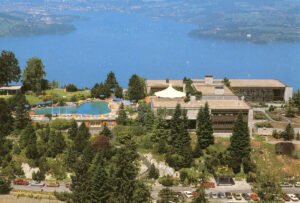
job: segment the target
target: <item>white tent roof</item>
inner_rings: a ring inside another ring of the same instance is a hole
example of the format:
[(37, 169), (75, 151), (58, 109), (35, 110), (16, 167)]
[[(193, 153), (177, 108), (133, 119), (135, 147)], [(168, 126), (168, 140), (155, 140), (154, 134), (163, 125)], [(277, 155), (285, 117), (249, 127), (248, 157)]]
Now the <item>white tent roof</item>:
[(183, 92), (178, 91), (173, 88), (171, 84), (170, 84), (168, 88), (161, 91), (155, 93), (155, 96), (165, 98), (180, 98), (185, 96), (187, 95)]

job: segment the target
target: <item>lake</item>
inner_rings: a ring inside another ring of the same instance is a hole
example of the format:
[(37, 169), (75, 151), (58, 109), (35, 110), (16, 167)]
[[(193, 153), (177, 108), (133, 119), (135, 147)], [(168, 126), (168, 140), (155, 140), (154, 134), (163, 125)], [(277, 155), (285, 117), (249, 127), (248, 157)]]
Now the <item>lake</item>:
[(77, 12), (73, 14), (89, 17), (89, 21), (74, 22), (77, 30), (71, 33), (63, 35), (50, 35), (23, 37), (16, 37), (0, 38), (0, 49), (12, 50), (16, 55), (23, 69), (28, 58), (36, 56), (42, 59), (46, 67), (47, 79), (52, 80), (59, 80), (61, 85), (73, 83), (80, 87), (91, 87), (97, 82), (104, 81), (107, 73), (111, 70), (116, 73), (117, 79), (123, 87), (127, 87), (130, 76), (135, 73), (149, 79), (181, 79), (185, 76), (192, 78), (202, 78), (207, 74), (213, 74), (215, 78), (269, 78), (278, 79), (288, 85), (300, 88), (299, 80), (300, 72), (300, 43), (275, 43), (259, 45), (247, 42), (231, 42), (190, 38), (187, 34), (190, 30), (195, 29), (196, 25), (164, 19), (146, 17), (141, 14), (131, 14), (112, 12)]

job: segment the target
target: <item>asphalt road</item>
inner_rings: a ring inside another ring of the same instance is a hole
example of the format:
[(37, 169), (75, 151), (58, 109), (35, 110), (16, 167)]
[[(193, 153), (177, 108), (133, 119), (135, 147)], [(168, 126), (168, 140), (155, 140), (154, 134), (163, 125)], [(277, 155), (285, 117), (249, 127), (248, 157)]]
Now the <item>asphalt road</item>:
[(18, 189), (21, 190), (38, 191), (48, 192), (52, 192), (56, 191), (58, 192), (62, 192), (67, 191), (65, 192), (70, 192), (69, 188), (66, 187), (64, 183), (60, 183), (60, 186), (59, 187), (55, 187), (39, 186), (31, 186), (30, 184), (28, 185), (13, 185), (12, 183), (12, 188), (18, 190)]

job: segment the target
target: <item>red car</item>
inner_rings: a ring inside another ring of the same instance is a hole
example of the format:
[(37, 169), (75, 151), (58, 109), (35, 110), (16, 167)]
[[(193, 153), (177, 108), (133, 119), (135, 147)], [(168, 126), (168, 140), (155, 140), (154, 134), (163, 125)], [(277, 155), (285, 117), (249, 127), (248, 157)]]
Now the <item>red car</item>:
[(258, 194), (253, 193), (250, 195), (252, 200), (257, 201), (261, 200), (260, 199), (257, 195)]
[(283, 197), (284, 200), (286, 201), (290, 201), (290, 198), (286, 193)]
[(206, 188), (215, 188), (215, 184), (212, 182), (207, 182), (203, 183), (200, 183), (200, 186), (204, 186)]
[(16, 179), (18, 180), (13, 180), (13, 184), (16, 185), (29, 185), (29, 182), (25, 180), (21, 179)]

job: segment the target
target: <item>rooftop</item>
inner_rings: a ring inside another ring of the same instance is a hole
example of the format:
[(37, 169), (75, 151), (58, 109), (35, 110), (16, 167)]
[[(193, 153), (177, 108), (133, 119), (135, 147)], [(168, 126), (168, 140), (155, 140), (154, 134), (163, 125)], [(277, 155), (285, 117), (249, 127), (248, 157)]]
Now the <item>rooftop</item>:
[(166, 80), (146, 80), (146, 86), (155, 87), (168, 87), (170, 83), (173, 87), (183, 87), (183, 80), (169, 80), (169, 83), (166, 82)]
[(193, 85), (196, 91), (201, 92), (202, 92), (202, 95), (216, 95), (215, 90), (215, 88), (219, 88), (219, 86), (221, 90), (222, 89), (224, 88), (224, 94), (221, 95), (227, 95), (234, 96), (234, 95), (228, 87), (224, 85), (220, 86), (215, 85), (201, 84), (195, 84)]
[(204, 107), (205, 103), (208, 102), (209, 108), (215, 110), (246, 110), (250, 109), (248, 105), (242, 100), (206, 100), (192, 101), (185, 103), (183, 99), (173, 99), (161, 98), (151, 97), (151, 102), (153, 107), (156, 108), (175, 108), (177, 104), (180, 104), (182, 108), (190, 109)]
[(22, 86), (18, 85), (14, 85), (16, 86), (8, 86), (0, 87), (0, 90), (17, 90), (21, 89)]
[(283, 83), (278, 80), (274, 79), (230, 79), (231, 88), (232, 87), (287, 87)]

